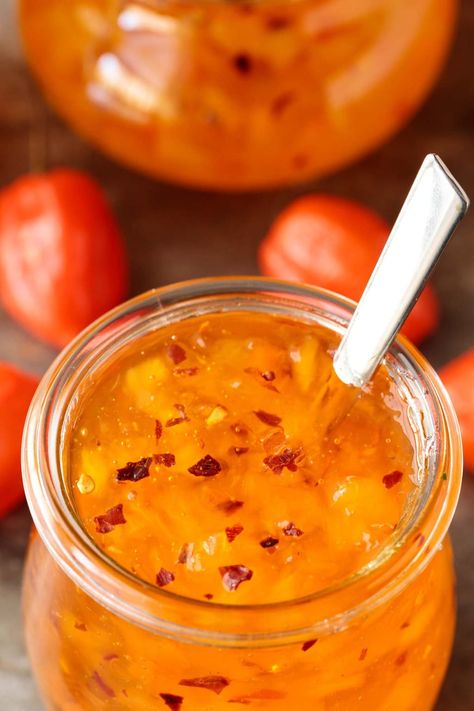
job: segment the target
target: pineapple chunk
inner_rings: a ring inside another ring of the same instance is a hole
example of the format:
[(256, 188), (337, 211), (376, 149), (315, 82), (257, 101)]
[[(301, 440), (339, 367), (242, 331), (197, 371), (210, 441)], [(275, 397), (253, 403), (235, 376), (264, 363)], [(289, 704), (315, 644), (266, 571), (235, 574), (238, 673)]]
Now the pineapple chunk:
[(205, 423), (209, 426), (212, 426), (221, 422), (228, 416), (228, 412), (223, 406), (217, 405), (211, 412), (207, 418)]

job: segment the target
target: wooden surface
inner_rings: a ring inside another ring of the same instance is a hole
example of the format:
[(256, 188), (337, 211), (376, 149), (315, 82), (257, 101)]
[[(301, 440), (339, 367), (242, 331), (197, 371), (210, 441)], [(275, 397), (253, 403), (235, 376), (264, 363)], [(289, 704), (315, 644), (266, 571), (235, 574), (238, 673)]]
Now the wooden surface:
[[(474, 2), (467, 0), (462, 4), (461, 22), (451, 58), (437, 88), (413, 122), (391, 142), (364, 161), (321, 182), (289, 190), (245, 195), (219, 195), (185, 190), (154, 182), (120, 167), (80, 141), (71, 131), (49, 112), (28, 77), (16, 34), (13, 0), (0, 0), (0, 187), (28, 169), (30, 157), (29, 145), (33, 123), (46, 115), (49, 135), (48, 165), (68, 164), (92, 172), (105, 187), (123, 227), (131, 258), (134, 293), (177, 280), (200, 276), (256, 273), (255, 253), (258, 243), (277, 211), (294, 196), (315, 188), (364, 201), (392, 220), (423, 156), (432, 151), (439, 153), (466, 189), (474, 198), (474, 91), (473, 70)], [(19, 608), (21, 568), (30, 522), (25, 507), (0, 522), (0, 707), (6, 711), (41, 711), (23, 649)], [(474, 707), (474, 480), (466, 476), (460, 504), (452, 529), (459, 580), (459, 623), (453, 659), (436, 711), (466, 711)], [(436, 367), (474, 343), (474, 208), (438, 266), (434, 279), (443, 307), (443, 327), (423, 349)], [(0, 358), (14, 361), (41, 373), (55, 355), (12, 323), (7, 316), (0, 312)]]

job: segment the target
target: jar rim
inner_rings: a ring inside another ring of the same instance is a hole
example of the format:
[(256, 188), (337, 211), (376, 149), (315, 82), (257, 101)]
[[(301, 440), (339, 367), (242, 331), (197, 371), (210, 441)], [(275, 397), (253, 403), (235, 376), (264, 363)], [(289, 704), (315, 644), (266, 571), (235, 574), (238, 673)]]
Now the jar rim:
[[(352, 301), (324, 289), (258, 277), (229, 277), (196, 280), (174, 284), (149, 291), (122, 304), (90, 325), (61, 353), (46, 373), (33, 399), (25, 426), (22, 457), (24, 486), (32, 517), (41, 538), (55, 561), (84, 592), (119, 616), (154, 632), (191, 641), (222, 646), (247, 646), (250, 641), (263, 645), (288, 643), (342, 628), (362, 613), (366, 613), (392, 598), (426, 567), (444, 538), (456, 506), (462, 478), (462, 456), (459, 426), (450, 400), (436, 373), (414, 346), (402, 337), (396, 339), (385, 359), (391, 374), (400, 378), (399, 387), (415, 388), (423, 427), (429, 425), (431, 440), (428, 449), (424, 441), (417, 455), (425, 472), (424, 497), (415, 518), (399, 530), (371, 564), (337, 584), (295, 600), (245, 605), (218, 603), (188, 597), (157, 587), (137, 578), (106, 555), (85, 532), (73, 513), (62, 474), (60, 450), (64, 443), (65, 429), (70, 422), (70, 407), (91, 361), (107, 360), (120, 343), (150, 332), (160, 317), (167, 323), (177, 315), (196, 315), (196, 308), (208, 304), (211, 313), (226, 300), (229, 310), (264, 302), (272, 314), (286, 303), (295, 310), (294, 318), (313, 317), (318, 324), (326, 318), (331, 328), (342, 333), (355, 306)], [(264, 613), (266, 622), (257, 621)]]

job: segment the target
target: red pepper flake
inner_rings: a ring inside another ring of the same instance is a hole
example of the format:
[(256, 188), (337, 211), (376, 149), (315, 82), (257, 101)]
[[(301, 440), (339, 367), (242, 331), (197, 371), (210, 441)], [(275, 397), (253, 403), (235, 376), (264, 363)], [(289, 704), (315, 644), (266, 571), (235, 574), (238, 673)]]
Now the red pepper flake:
[(104, 534), (112, 531), (116, 525), (125, 524), (126, 520), (123, 514), (123, 504), (119, 504), (106, 511), (105, 514), (94, 517), (94, 521), (96, 525), (96, 531)]
[(282, 531), (286, 536), (299, 537), (304, 533), (302, 530), (297, 528), (294, 523), (290, 522), (283, 528), (282, 527)]
[(390, 473), (385, 475), (382, 480), (386, 488), (389, 489), (401, 481), (403, 474), (401, 471), (395, 470)]
[(230, 428), (233, 432), (239, 436), (244, 437), (248, 435), (248, 431), (246, 427), (240, 423), (235, 423), (230, 426)]
[(187, 356), (185, 351), (182, 347), (175, 343), (172, 343), (167, 349), (167, 354), (171, 361), (176, 365), (177, 365), (185, 360)]
[(247, 447), (243, 447), (235, 446), (230, 449), (238, 456), (240, 456), (248, 452), (249, 448)]
[(268, 425), (274, 427), (278, 426), (280, 423), (282, 418), (274, 414), (266, 412), (262, 410), (254, 411), (254, 413), (258, 418), (259, 420)]
[(418, 532), (415, 536), (413, 540), (414, 542), (419, 541), (418, 546), (420, 548), (422, 547), (426, 540), (426, 537), (420, 532)]
[(217, 508), (227, 514), (232, 514), (236, 511), (243, 507), (244, 503), (243, 501), (229, 499), (221, 503), (217, 504)]
[(157, 441), (161, 438), (163, 431), (163, 426), (160, 420), (155, 420), (155, 437)]
[(185, 543), (182, 547), (179, 554), (177, 562), (180, 564), (186, 564), (190, 555), (192, 555), (193, 546), (187, 543)]
[(252, 71), (253, 65), (252, 59), (249, 55), (242, 53), (238, 53), (233, 59), (233, 64), (236, 70), (243, 74), (248, 74)]
[(156, 583), (159, 587), (163, 587), (167, 585), (175, 580), (175, 576), (172, 572), (167, 570), (161, 567), (156, 576)]
[(214, 596), (214, 595), (210, 593), (206, 593), (205, 595), (204, 593), (204, 598), (208, 600), (212, 600)]
[(286, 447), (282, 452), (265, 457), (263, 461), (265, 465), (269, 468), (276, 474), (281, 474), (285, 467), (290, 471), (294, 472), (297, 471), (297, 466), (296, 461), (300, 456), (302, 452), (301, 449), (295, 450)]
[(295, 96), (294, 92), (288, 91), (276, 97), (273, 101), (271, 105), (271, 110), (272, 114), (276, 116), (280, 116), (295, 100)]
[(130, 481), (137, 482), (140, 480), (149, 476), (149, 468), (153, 460), (153, 457), (145, 457), (135, 462), (128, 462), (125, 467), (117, 469), (117, 481)]
[(312, 648), (317, 642), (318, 640), (317, 638), (315, 639), (309, 640), (303, 643), (302, 647), (302, 651), (305, 652)]
[(166, 423), (166, 427), (171, 427), (183, 423), (181, 422), (189, 421), (185, 409), (183, 405), (178, 403), (173, 406), (177, 409), (177, 411), (181, 414), (177, 417), (169, 419)]
[(265, 549), (274, 547), (274, 546), (278, 545), (280, 539), (269, 536), (264, 539), (260, 541), (260, 546)]
[(159, 695), (162, 699), (167, 707), (173, 711), (180, 711), (183, 701), (183, 697), (181, 696), (168, 693), (160, 693)]
[(83, 623), (76, 622), (74, 626), (75, 628), (76, 629), (82, 631), (87, 631), (87, 626)]
[(92, 675), (92, 678), (103, 693), (110, 698), (115, 698), (115, 693), (113, 689), (107, 685), (98, 672), (94, 671)]
[(195, 464), (189, 468), (188, 467), (188, 472), (195, 476), (210, 477), (217, 475), (221, 470), (221, 466), (219, 462), (210, 455), (207, 454)]
[(400, 629), (405, 629), (409, 627), (410, 626), (410, 622), (406, 621), (400, 626)]
[(359, 661), (361, 661), (365, 660), (366, 656), (367, 656), (368, 648), (363, 648), (360, 653), (359, 656)]
[(238, 535), (243, 532), (244, 528), (241, 524), (237, 524), (231, 527), (226, 527), (225, 530), (226, 535), (229, 542), (233, 542)]
[(267, 17), (266, 23), (267, 27), (271, 30), (278, 31), (287, 28), (291, 23), (290, 18), (281, 16)]
[(203, 688), (213, 692), (219, 695), (230, 683), (225, 677), (217, 675), (211, 675), (207, 676), (190, 679), (182, 679), (179, 683), (179, 685), (183, 686), (199, 688)]
[(199, 367), (189, 367), (187, 368), (177, 368), (173, 369), (173, 374), (179, 376), (192, 376), (196, 375), (199, 371)]
[(110, 653), (103, 656), (103, 658), (104, 661), (112, 661), (116, 659), (119, 659), (119, 655), (118, 655), (114, 653)]
[(402, 666), (405, 664), (407, 657), (408, 656), (406, 651), (402, 653), (395, 659), (395, 665), (398, 666)]
[(232, 565), (228, 566), (223, 566), (218, 568), (221, 576), (223, 585), (225, 589), (232, 592), (236, 590), (240, 584), (251, 579), (253, 575), (253, 571), (248, 568), (244, 565)]
[(260, 373), (262, 378), (267, 382), (271, 382), (275, 380), (276, 376), (275, 372), (270, 370), (269, 371), (265, 371)]
[(156, 464), (162, 464), (166, 467), (170, 467), (176, 465), (176, 460), (175, 455), (171, 453), (160, 453), (152, 455)]

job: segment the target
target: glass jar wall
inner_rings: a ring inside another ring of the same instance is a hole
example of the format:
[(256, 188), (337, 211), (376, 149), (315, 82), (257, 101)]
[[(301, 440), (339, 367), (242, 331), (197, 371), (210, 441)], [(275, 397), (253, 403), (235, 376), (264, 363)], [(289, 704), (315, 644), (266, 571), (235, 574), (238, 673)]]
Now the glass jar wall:
[[(241, 649), (223, 648), (217, 639), (214, 646), (190, 644), (142, 629), (108, 610), (84, 593), (55, 563), (39, 537), (35, 536), (31, 543), (25, 576), (24, 595), (27, 647), (41, 695), (48, 711), (144, 711), (150, 708), (198, 711), (217, 711), (245, 705), (261, 710), (346, 711), (428, 711), (432, 709), (450, 657), (455, 617), (454, 581), (450, 547), (446, 543), (424, 572), (396, 598), (373, 613), (362, 616), (345, 630), (334, 630), (318, 638), (310, 637), (289, 645), (276, 643), (268, 647), (250, 641)], [(166, 704), (172, 696), (183, 697), (182, 706)]]
[(314, 0), (236, 2), (209, 0), (21, 0), (21, 17), (25, 47), (32, 68), (53, 105), (83, 135), (121, 161), (155, 176), (199, 187), (239, 190), (291, 183), (330, 172), (374, 148), (400, 128), (416, 110), (435, 81), (451, 39), (456, 9), (456, 0)]
[(454, 413), (435, 374), (411, 345), (394, 344), (386, 363), (406, 401), (417, 444), (412, 476), (420, 480), (419, 496), (373, 564), (341, 583), (303, 598), (278, 603), (254, 605), (216, 604), (180, 595), (144, 582), (117, 564), (90, 540), (74, 508), (67, 477), (68, 439), (76, 411), (102, 367), (124, 347), (176, 320), (234, 309), (285, 314), (323, 324), (341, 333), (352, 309), (347, 301), (326, 292), (264, 280), (202, 280), (157, 290), (125, 304), (96, 323), (63, 353), (44, 379), (31, 408), (24, 440), (24, 477), (29, 504), (39, 534), (33, 534), (25, 572), (24, 601), (27, 646), (46, 709), (66, 711), (136, 711), (161, 707), (179, 711), (218, 711), (233, 703), (264, 709), (316, 711), (431, 711), (449, 659), (455, 620), (454, 573), (446, 534), (458, 497), (462, 468), (459, 433)]

